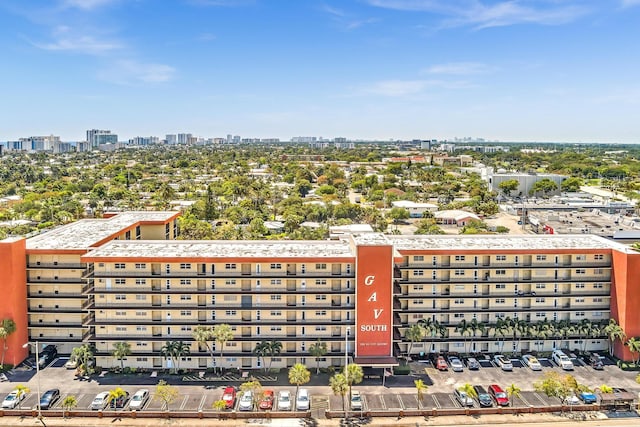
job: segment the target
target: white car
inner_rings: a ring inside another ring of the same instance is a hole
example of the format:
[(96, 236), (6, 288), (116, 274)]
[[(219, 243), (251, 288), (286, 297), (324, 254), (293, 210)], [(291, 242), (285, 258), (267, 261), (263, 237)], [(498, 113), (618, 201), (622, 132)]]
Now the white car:
[(504, 355), (495, 355), (494, 358), (494, 363), (504, 371), (511, 371), (513, 370), (513, 366), (509, 358), (508, 360)]
[(71, 358), (64, 364), (65, 368), (70, 369), (76, 369), (78, 366), (78, 360), (75, 358)]
[(300, 389), (297, 396), (296, 401), (296, 410), (301, 411), (307, 411), (310, 409), (310, 405), (309, 392), (307, 389)]
[(542, 370), (542, 366), (536, 357), (527, 354), (527, 355), (522, 356), (523, 363), (527, 366), (532, 370), (534, 371), (538, 371)]
[(17, 390), (13, 390), (7, 395), (2, 403), (2, 408), (9, 409), (13, 409), (17, 407), (21, 400), (22, 400), (26, 397), (26, 393), (24, 392), (20, 393), (19, 395)]
[(579, 398), (575, 395), (572, 395), (565, 398), (565, 404), (572, 405), (578, 405), (582, 403)]
[(453, 372), (461, 372), (464, 370), (464, 366), (462, 362), (458, 357), (452, 356), (448, 358), (448, 360), (449, 364)]
[(149, 397), (149, 389), (141, 389), (136, 391), (131, 400), (129, 404), (129, 409), (134, 410), (139, 410), (143, 408), (145, 404)]
[(283, 390), (278, 393), (277, 405), (277, 409), (281, 411), (287, 411), (291, 410), (291, 396), (290, 392), (286, 390)]
[(109, 392), (102, 392), (98, 394), (97, 394), (90, 406), (91, 410), (99, 410), (104, 409), (108, 402)]
[(574, 366), (572, 362), (566, 354), (561, 350), (554, 350), (552, 353), (552, 358), (554, 362), (564, 370), (573, 370)]
[(361, 411), (363, 409), (362, 404), (362, 398), (360, 392), (357, 390), (352, 390), (351, 393), (351, 397), (350, 402), (351, 406), (351, 410)]
[(243, 393), (239, 401), (238, 408), (241, 411), (251, 411), (253, 408), (253, 396), (252, 392), (249, 390)]

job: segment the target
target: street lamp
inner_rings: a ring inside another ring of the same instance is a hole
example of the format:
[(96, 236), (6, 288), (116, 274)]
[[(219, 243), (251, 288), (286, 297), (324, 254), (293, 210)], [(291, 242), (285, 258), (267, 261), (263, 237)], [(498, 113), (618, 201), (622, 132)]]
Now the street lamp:
[(348, 339), (351, 328), (352, 327), (348, 326), (346, 327), (345, 338), (345, 378), (346, 376), (346, 370), (348, 363)]
[(40, 361), (39, 360), (39, 343), (37, 340), (35, 343), (29, 342), (26, 343), (21, 347), (26, 348), (31, 345), (35, 347), (35, 357), (36, 373), (37, 395), (38, 415), (38, 419), (41, 420), (42, 418), (41, 408), (40, 401), (41, 397), (40, 388), (39, 365)]

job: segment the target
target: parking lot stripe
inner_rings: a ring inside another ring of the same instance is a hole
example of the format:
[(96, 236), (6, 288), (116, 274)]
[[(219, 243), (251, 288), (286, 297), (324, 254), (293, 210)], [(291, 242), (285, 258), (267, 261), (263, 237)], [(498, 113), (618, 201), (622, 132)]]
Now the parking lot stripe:
[(434, 402), (434, 407), (439, 408), (441, 408), (441, 406), (438, 401), (435, 397), (434, 395), (430, 395), (432, 399)]
[(186, 405), (188, 401), (189, 395), (185, 395), (185, 396), (179, 408), (181, 410), (183, 410)]
[(207, 396), (208, 395), (204, 394), (201, 399), (198, 409), (198, 410), (202, 410), (204, 406), (205, 402), (207, 398)]
[(456, 408), (460, 408), (462, 407), (459, 403), (457, 399), (453, 398), (455, 397), (451, 395), (449, 395), (449, 397), (452, 402)]
[(540, 396), (537, 392), (533, 392), (534, 396), (540, 401), (543, 406), (548, 406), (548, 403), (541, 397)]

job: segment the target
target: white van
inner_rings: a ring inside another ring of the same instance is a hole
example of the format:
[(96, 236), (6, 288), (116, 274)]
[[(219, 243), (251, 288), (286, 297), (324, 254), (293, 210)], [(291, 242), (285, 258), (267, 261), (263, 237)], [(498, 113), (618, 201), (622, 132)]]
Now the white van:
[(573, 370), (574, 366), (572, 362), (566, 354), (561, 350), (556, 349), (552, 353), (552, 360), (560, 367), (564, 370)]

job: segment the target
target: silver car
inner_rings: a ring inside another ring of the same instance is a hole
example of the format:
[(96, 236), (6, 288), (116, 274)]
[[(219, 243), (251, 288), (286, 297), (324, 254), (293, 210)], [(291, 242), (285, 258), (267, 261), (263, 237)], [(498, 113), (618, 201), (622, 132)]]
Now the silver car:
[(242, 395), (239, 401), (238, 408), (241, 411), (251, 411), (253, 408), (253, 395), (251, 391), (249, 390), (250, 391), (245, 391)]
[(473, 407), (474, 405), (474, 401), (466, 392), (459, 389), (455, 389), (457, 390), (454, 390), (454, 394), (459, 403), (464, 407)]
[(149, 390), (145, 389), (143, 389), (136, 391), (129, 404), (129, 409), (134, 410), (139, 410), (143, 408), (149, 396)]
[(454, 372), (461, 372), (464, 370), (464, 366), (462, 362), (458, 357), (452, 356), (448, 358), (448, 360), (449, 364)]
[(93, 410), (99, 410), (104, 409), (108, 402), (109, 392), (102, 392), (98, 394), (97, 394), (89, 407)]

